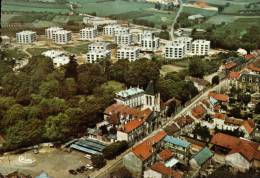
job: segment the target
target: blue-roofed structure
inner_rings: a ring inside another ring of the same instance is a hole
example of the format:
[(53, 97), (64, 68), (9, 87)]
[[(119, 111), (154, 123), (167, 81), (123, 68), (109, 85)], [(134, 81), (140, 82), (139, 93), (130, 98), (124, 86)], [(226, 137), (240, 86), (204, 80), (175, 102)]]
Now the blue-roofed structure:
[(216, 105), (218, 102), (218, 100), (217, 100), (212, 97), (210, 97), (209, 100), (212, 105)]
[(199, 167), (200, 166), (201, 166), (214, 155), (213, 154), (208, 148), (209, 147), (206, 147), (204, 148), (199, 152), (191, 159), (194, 159)]
[(167, 135), (164, 139), (164, 141), (169, 143), (180, 147), (187, 148), (192, 144), (184, 140), (179, 139), (175, 137)]
[(102, 154), (103, 151), (106, 146), (106, 145), (98, 141), (90, 139), (81, 139), (76, 142), (70, 145), (70, 148), (78, 150), (88, 154), (94, 155), (92, 154)]

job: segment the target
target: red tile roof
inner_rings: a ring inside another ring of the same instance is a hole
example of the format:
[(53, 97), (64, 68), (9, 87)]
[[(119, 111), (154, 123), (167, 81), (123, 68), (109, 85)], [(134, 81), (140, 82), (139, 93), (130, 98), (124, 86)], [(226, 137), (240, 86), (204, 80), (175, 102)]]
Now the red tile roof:
[(234, 62), (227, 62), (229, 63), (225, 63), (224, 66), (225, 69), (230, 69), (236, 66), (237, 64)]
[(174, 171), (170, 168), (166, 167), (163, 163), (159, 162), (157, 162), (151, 166), (151, 169), (164, 175), (169, 176), (172, 178), (181, 178), (182, 176), (181, 174), (175, 171)]
[(248, 133), (249, 134), (251, 134), (253, 132), (255, 125), (254, 121), (252, 120), (247, 120), (245, 121), (244, 121), (243, 125), (246, 130)]
[(248, 68), (253, 71), (258, 72), (260, 72), (260, 60), (257, 61), (248, 65)]
[(244, 58), (247, 60), (254, 59), (256, 56), (252, 54), (247, 54), (243, 56), (245, 57)]
[(163, 149), (165, 150), (162, 150), (159, 154), (160, 159), (164, 161), (165, 161), (171, 158), (172, 156), (173, 158), (173, 154), (172, 151), (168, 149)]
[(136, 146), (132, 148), (132, 152), (143, 161), (147, 160), (154, 152), (153, 145), (157, 143), (163, 139), (166, 135), (166, 132), (164, 131), (159, 131), (157, 134), (152, 137), (147, 139), (141, 143)]
[(213, 118), (222, 119), (220, 120), (225, 120), (225, 114), (220, 113), (216, 113), (212, 115)]
[(123, 115), (124, 117), (129, 116), (133, 117), (131, 118), (142, 119), (147, 119), (147, 117), (149, 117), (152, 112), (150, 109), (143, 110), (143, 111), (139, 109), (133, 108), (130, 107), (125, 105), (119, 104), (113, 104), (111, 105), (105, 109), (104, 114), (109, 116), (108, 119), (109, 122), (113, 124), (118, 124), (121, 116)]
[(225, 118), (225, 122), (223, 123), (228, 124), (230, 124), (239, 126), (243, 125), (244, 121), (244, 120), (231, 117), (227, 117), (229, 118)]
[(193, 120), (190, 116), (186, 115), (187, 116), (182, 116), (177, 118), (175, 121), (178, 125), (180, 128), (181, 128), (194, 122), (194, 118)]
[(220, 146), (226, 148), (230, 150), (229, 154), (235, 153), (239, 153), (245, 157), (248, 161), (252, 161), (254, 159), (260, 160), (260, 156), (259, 145), (258, 143), (243, 139), (221, 133), (217, 133), (212, 137), (211, 142), (212, 144)]
[(203, 118), (203, 116), (206, 112), (206, 111), (201, 104), (199, 105), (198, 105), (192, 109), (192, 114), (195, 118), (200, 119), (202, 116)]
[(229, 73), (229, 78), (232, 79), (238, 79), (240, 75), (240, 72), (236, 72), (232, 71)]
[(211, 97), (212, 97), (217, 100), (219, 101), (226, 102), (230, 99), (229, 98), (227, 95), (213, 92), (209, 92), (208, 96)]

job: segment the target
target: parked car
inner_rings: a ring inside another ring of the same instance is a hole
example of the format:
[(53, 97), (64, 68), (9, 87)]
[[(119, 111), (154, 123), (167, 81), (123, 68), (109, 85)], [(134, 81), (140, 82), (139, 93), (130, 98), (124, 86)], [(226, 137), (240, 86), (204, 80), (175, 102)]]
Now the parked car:
[(77, 175), (77, 172), (74, 170), (69, 170), (68, 172), (73, 175)]
[(86, 168), (92, 170), (94, 167), (92, 165), (88, 164), (87, 163)]

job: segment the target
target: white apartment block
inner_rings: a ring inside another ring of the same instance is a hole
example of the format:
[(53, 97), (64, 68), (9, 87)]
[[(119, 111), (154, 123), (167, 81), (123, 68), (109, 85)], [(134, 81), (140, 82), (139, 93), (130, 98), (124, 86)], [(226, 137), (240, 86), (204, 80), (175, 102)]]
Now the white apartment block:
[(45, 34), (48, 39), (54, 39), (54, 33), (58, 31), (63, 30), (63, 28), (57, 27), (52, 27), (45, 29)]
[(197, 56), (204, 55), (208, 55), (210, 48), (210, 41), (204, 40), (196, 40), (192, 42), (192, 46), (191, 53), (194, 55), (199, 55)]
[(144, 31), (143, 33), (139, 33), (138, 36), (138, 43), (141, 44), (143, 38), (150, 38), (154, 37), (154, 33), (150, 31)]
[(56, 31), (54, 34), (54, 39), (55, 43), (60, 44), (65, 44), (69, 42), (70, 41), (71, 41), (72, 34), (71, 31), (63, 30), (58, 30), (60, 31)]
[(129, 32), (129, 28), (125, 27), (117, 27), (119, 28), (115, 28), (114, 31), (114, 35), (124, 34), (128, 34)]
[(164, 50), (165, 58), (168, 59), (182, 59), (185, 55), (185, 45), (183, 44), (175, 43), (174, 42), (167, 44), (165, 47), (165, 52)]
[(140, 43), (142, 47), (142, 50), (149, 51), (153, 51), (159, 48), (160, 43), (160, 39), (157, 37), (155, 37), (154, 33), (148, 31), (144, 31), (143, 33), (138, 35), (138, 40)]
[(104, 35), (110, 35), (110, 36), (114, 35), (115, 31), (115, 29), (120, 28), (120, 25), (116, 24), (110, 24), (108, 25), (107, 25), (103, 27), (103, 31)]
[(86, 62), (89, 63), (94, 63), (98, 61), (99, 60), (103, 59), (107, 57), (110, 57), (111, 53), (111, 51), (109, 50), (93, 50), (89, 51), (86, 55)]
[(140, 49), (141, 48), (135, 47), (123, 47), (117, 50), (117, 58), (118, 60), (125, 59), (129, 60), (131, 62), (136, 60), (139, 59)]
[(87, 27), (85, 28), (80, 30), (80, 40), (94, 40), (97, 36), (97, 29), (93, 27)]
[(115, 40), (116, 44), (121, 45), (130, 45), (132, 43), (133, 39), (133, 35), (129, 33), (122, 33), (124, 34), (119, 34), (115, 35)]
[(16, 33), (16, 39), (17, 43), (21, 43), (26, 44), (32, 43), (36, 41), (36, 32), (30, 31), (22, 31), (18, 33)]
[(109, 43), (107, 42), (97, 42), (90, 44), (88, 47), (89, 51), (96, 50), (107, 50), (108, 48)]
[(149, 37), (147, 38), (143, 38), (141, 41), (141, 45), (143, 50), (149, 51), (153, 51), (159, 48), (159, 45), (160, 41), (158, 37), (154, 37), (150, 38)]
[(67, 52), (56, 50), (49, 50), (42, 53), (42, 55), (44, 55), (46, 57), (51, 58), (55, 67), (58, 67), (68, 64), (70, 60), (69, 56), (65, 53)]
[(188, 52), (191, 50), (192, 44), (192, 40), (194, 40), (190, 37), (179, 37), (175, 39), (174, 38), (174, 42), (180, 44), (184, 44), (185, 46), (185, 51)]

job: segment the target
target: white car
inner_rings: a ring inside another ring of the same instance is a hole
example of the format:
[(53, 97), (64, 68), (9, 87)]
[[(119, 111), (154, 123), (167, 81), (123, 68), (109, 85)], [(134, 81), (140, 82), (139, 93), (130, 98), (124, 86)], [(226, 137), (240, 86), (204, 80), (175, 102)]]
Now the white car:
[(93, 165), (92, 167), (89, 163), (88, 165), (87, 163), (86, 168), (91, 170), (92, 168), (93, 170)]

